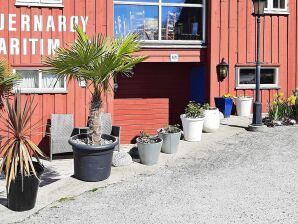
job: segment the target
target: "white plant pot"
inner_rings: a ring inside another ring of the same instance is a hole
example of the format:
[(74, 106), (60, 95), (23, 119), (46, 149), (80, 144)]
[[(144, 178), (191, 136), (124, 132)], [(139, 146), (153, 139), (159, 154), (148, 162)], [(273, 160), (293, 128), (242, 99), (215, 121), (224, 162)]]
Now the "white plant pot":
[(185, 114), (182, 114), (180, 117), (182, 121), (183, 128), (184, 138), (186, 141), (199, 141), (201, 140), (204, 118), (186, 118)]
[(236, 98), (236, 103), (237, 115), (240, 116), (250, 116), (251, 112), (252, 102), (253, 98), (251, 97), (240, 97)]
[(219, 129), (220, 125), (220, 117), (218, 108), (213, 108), (215, 109), (205, 110), (205, 117), (203, 127), (203, 131), (209, 133), (215, 132), (215, 131)]

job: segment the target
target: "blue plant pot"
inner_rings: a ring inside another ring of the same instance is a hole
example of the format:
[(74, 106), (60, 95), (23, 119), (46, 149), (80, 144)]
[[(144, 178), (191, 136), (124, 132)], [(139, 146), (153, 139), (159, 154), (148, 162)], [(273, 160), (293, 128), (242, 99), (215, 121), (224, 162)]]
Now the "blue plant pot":
[(233, 106), (233, 100), (232, 98), (216, 97), (215, 98), (215, 104), (217, 108), (218, 108), (220, 112), (222, 112), (225, 118), (227, 118), (231, 116), (231, 114)]

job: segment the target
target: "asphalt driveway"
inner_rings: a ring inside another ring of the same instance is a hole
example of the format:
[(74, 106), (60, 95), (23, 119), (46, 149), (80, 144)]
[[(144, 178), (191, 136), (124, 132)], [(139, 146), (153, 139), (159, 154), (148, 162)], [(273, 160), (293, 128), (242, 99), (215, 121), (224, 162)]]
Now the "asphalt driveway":
[(24, 223), (100, 223), (104, 224), (115, 223), (149, 223), (223, 223), (298, 223), (298, 126), (269, 129), (264, 133), (257, 133), (245, 132), (221, 141), (214, 140), (206, 149), (197, 148), (198, 152), (205, 149), (204, 156), (199, 156), (195, 153), (190, 157), (178, 159), (175, 163), (166, 167), (151, 175), (144, 175), (104, 188), (94, 189), (74, 198), (65, 198), (47, 207), (25, 220)]

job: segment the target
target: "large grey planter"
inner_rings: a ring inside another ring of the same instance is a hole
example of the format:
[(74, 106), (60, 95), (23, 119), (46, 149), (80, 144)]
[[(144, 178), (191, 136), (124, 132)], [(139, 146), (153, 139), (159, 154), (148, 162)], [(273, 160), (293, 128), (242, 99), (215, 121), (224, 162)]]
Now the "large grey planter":
[(163, 143), (161, 149), (162, 152), (168, 154), (173, 154), (177, 152), (181, 136), (181, 131), (176, 133), (172, 133), (162, 132), (162, 129), (158, 129), (158, 135), (162, 140), (163, 138)]
[(158, 137), (153, 137), (156, 138), (158, 142), (154, 143), (141, 143), (138, 137), (137, 139), (137, 143), (139, 154), (140, 159), (142, 164), (147, 165), (153, 165), (157, 163), (158, 161), (161, 150), (162, 143), (163, 141), (162, 139)]

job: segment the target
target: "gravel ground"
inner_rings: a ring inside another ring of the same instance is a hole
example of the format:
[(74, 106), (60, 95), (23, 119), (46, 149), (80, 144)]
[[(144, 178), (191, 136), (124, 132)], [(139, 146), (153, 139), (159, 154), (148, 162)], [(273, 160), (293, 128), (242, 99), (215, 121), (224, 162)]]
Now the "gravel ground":
[(204, 158), (186, 158), (178, 160), (175, 166), (169, 166), (150, 176), (142, 176), (101, 189), (95, 189), (75, 198), (65, 198), (45, 208), (38, 213), (28, 218), (24, 223), (97, 223), (110, 224), (119, 223), (123, 224), (128, 223), (155, 223), (217, 223), (221, 224), (228, 223), (298, 223), (298, 131), (298, 126), (293, 127), (280, 127), (268, 130), (264, 133), (255, 133), (247, 132), (210, 145)]

